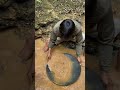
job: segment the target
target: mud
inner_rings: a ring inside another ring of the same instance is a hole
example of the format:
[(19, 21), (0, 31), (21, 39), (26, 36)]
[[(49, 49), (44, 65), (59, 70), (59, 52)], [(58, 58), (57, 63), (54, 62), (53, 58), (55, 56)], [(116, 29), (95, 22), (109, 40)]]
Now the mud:
[[(46, 55), (47, 54), (43, 52), (43, 50), (44, 42), (39, 39), (34, 42), (36, 42), (35, 49), (36, 54), (35, 65), (35, 72), (36, 70), (35, 80), (36, 90), (80, 90), (78, 89), (83, 90), (85, 90), (85, 69), (83, 66), (81, 69), (81, 74), (79, 78), (74, 84), (67, 86), (59, 86), (51, 82), (48, 78), (46, 72), (46, 64), (49, 64), (49, 65), (56, 73), (59, 80), (61, 79), (61, 80), (65, 79), (63, 80), (68, 80), (70, 73), (71, 66), (69, 65), (71, 65), (68, 58), (65, 58), (65, 56), (61, 54), (64, 53), (69, 53), (75, 56), (75, 50), (64, 48), (64, 47), (60, 45), (60, 46), (55, 47), (52, 55), (51, 61), (48, 62), (50, 63), (47, 63)], [(61, 74), (62, 72), (62, 76)], [(66, 72), (68, 73), (65, 73)], [(65, 77), (62, 77), (63, 76)]]

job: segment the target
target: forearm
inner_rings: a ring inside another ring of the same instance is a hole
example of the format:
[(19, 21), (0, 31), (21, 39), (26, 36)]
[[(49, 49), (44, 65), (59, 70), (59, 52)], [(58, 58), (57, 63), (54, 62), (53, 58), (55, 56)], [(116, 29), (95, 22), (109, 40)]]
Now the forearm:
[(77, 44), (76, 47), (76, 53), (77, 57), (80, 57), (82, 53), (82, 45), (81, 44)]
[(82, 31), (81, 31), (77, 34), (76, 39), (76, 55), (79, 56), (80, 56), (82, 52), (82, 48), (83, 40)]
[(78, 61), (82, 63), (83, 62), (85, 62), (85, 60), (82, 49), (82, 45), (81, 47), (80, 45), (76, 47), (76, 53)]
[(55, 43), (57, 39), (57, 37), (53, 31), (51, 33), (50, 40), (48, 46), (49, 48), (53, 48), (55, 45)]
[(51, 54), (52, 49), (50, 48), (49, 47), (48, 53)]
[(83, 61), (84, 60), (85, 60), (84, 56), (85, 57), (83, 54), (77, 57), (78, 59)]

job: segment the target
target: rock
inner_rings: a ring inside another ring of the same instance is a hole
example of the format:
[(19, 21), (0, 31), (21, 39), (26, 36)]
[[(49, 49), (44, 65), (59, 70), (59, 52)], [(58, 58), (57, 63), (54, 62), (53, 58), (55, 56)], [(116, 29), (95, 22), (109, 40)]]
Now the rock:
[(11, 3), (11, 0), (0, 0), (0, 8), (4, 8), (8, 7)]
[[(2, 5), (5, 5), (8, 1), (9, 3), (9, 1), (13, 3), (9, 4), (9, 7), (4, 8), (4, 10), (2, 9), (0, 9), (0, 31), (4, 31), (8, 28), (12, 27), (16, 27), (19, 29), (16, 29), (15, 34), (16, 34), (20, 37), (23, 38), (24, 35), (24, 39), (27, 38), (27, 34), (29, 37), (30, 35), (29, 31), (30, 33), (33, 29), (34, 31), (34, 16), (35, 18), (34, 13), (35, 13), (34, 10), (34, 0), (24, 0), (26, 2), (22, 3), (19, 3), (14, 0), (1, 0), (0, 2), (0, 6), (5, 7)], [(18, 0), (21, 2), (24, 1), (22, 0)]]
[(74, 19), (80, 21), (81, 19), (79, 18), (83, 15), (84, 17), (85, 9), (85, 0), (36, 0), (35, 3), (36, 7), (35, 5), (35, 26), (36, 30), (43, 30), (41, 31), (45, 34), (42, 35), (49, 35), (49, 34), (52, 30), (52, 29), (55, 24), (56, 23), (60, 20), (67, 19), (67, 18)]
[(29, 0), (15, 0), (16, 2), (21, 3), (28, 1)]
[(113, 12), (113, 13), (115, 17), (119, 17), (120, 19), (120, 14), (119, 9), (120, 11), (120, 4), (119, 6), (120, 0), (112, 0)]
[(35, 39), (42, 38), (42, 32), (43, 31), (39, 30), (35, 32)]
[(0, 21), (0, 31), (4, 31), (4, 29), (8, 29), (7, 28), (16, 26), (16, 25), (15, 21), (13, 21), (5, 20), (3, 21), (4, 20)]

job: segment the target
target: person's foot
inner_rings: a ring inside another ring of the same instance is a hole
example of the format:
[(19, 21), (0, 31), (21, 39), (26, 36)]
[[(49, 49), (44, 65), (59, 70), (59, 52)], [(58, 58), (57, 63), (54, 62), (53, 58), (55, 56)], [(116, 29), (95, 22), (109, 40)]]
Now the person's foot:
[(106, 90), (113, 90), (113, 83), (111, 78), (107, 72), (102, 72), (101, 77), (102, 80), (104, 85), (105, 85)]

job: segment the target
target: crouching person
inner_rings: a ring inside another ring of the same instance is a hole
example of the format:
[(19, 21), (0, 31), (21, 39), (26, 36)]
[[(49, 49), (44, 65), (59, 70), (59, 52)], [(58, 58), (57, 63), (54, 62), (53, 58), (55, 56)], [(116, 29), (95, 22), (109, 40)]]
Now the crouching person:
[(50, 38), (46, 43), (44, 49), (45, 52), (47, 52), (48, 50), (47, 57), (49, 59), (51, 58), (51, 54), (52, 48), (56, 45), (60, 44), (62, 42), (71, 41), (75, 42), (76, 48), (76, 52), (77, 58), (81, 65), (84, 61), (84, 60), (82, 48), (83, 40), (84, 42), (83, 37), (80, 23), (77, 22), (77, 21), (69, 19), (64, 19), (66, 20), (62, 20), (58, 22), (57, 22), (53, 29), (53, 32), (52, 30)]

